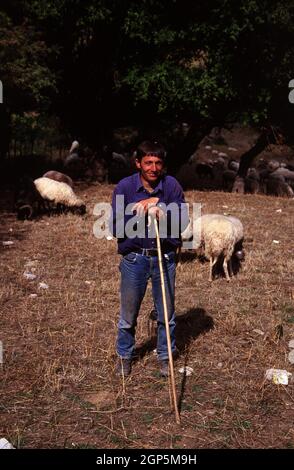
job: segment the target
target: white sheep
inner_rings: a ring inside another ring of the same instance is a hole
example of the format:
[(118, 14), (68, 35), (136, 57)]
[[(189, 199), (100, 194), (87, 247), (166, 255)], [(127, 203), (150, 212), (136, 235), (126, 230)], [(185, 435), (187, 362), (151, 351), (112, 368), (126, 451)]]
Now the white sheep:
[[(227, 281), (230, 281), (229, 270), (232, 274), (232, 270), (231, 259), (234, 252), (239, 260), (243, 258), (242, 243), (244, 236), (244, 231), (242, 223), (237, 217), (218, 214), (206, 214), (196, 219), (193, 228), (191, 220), (188, 226), (181, 235), (182, 241), (190, 240), (194, 233), (200, 234), (200, 247), (204, 248), (205, 255), (210, 261), (210, 269), (209, 280), (212, 281), (212, 273), (213, 267), (221, 256), (224, 256), (223, 266)], [(179, 257), (181, 252), (179, 250)]]
[(232, 263), (231, 265), (232, 256), (237, 245), (242, 242), (244, 235), (243, 225), (238, 218), (231, 216), (226, 216), (218, 214), (206, 214), (196, 220), (196, 229), (201, 230), (201, 241), (204, 246), (205, 256), (209, 259), (210, 263), (209, 281), (212, 281), (212, 273), (213, 267), (221, 256), (223, 256), (223, 267), (227, 281), (230, 281), (230, 274), (232, 274)]
[(46, 177), (42, 177), (33, 181), (38, 191), (43, 199), (51, 202), (57, 205), (57, 207), (64, 207), (69, 208), (78, 213), (83, 214), (85, 213), (86, 209), (85, 203), (81, 199), (77, 197), (72, 188), (67, 184), (63, 182), (56, 181)]

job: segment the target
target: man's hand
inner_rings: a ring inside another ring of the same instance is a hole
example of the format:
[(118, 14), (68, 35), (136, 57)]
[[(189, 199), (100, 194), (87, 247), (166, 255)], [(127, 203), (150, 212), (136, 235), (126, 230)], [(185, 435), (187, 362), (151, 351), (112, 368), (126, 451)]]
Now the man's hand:
[(133, 206), (133, 210), (136, 210), (138, 216), (144, 216), (148, 211), (149, 213), (148, 209), (155, 208), (156, 204), (159, 202), (159, 198), (154, 197), (150, 197), (152, 198), (145, 199), (138, 202)]

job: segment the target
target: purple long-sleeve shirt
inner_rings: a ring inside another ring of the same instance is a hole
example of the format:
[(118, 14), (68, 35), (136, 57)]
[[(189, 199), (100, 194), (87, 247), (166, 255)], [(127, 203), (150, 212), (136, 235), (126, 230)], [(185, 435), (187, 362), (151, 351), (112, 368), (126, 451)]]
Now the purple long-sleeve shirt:
[[(175, 178), (167, 175), (162, 177), (151, 194), (144, 187), (141, 180), (140, 173), (136, 173), (121, 180), (116, 187), (113, 193), (112, 202), (112, 216), (110, 220), (110, 225), (113, 235), (117, 238), (118, 244), (118, 253), (125, 255), (135, 249), (141, 248), (156, 249), (156, 240), (154, 226), (147, 226), (147, 217), (136, 217), (136, 212), (132, 212), (132, 205), (139, 201), (153, 197), (159, 198), (158, 206), (164, 210), (169, 204), (173, 203), (166, 211), (166, 231), (160, 230), (160, 235), (163, 252), (175, 251), (176, 247), (180, 245), (180, 234), (187, 226), (189, 222), (188, 209), (186, 205), (182, 188)], [(130, 227), (133, 231), (131, 235), (125, 233)], [(130, 205), (127, 212), (125, 208)]]

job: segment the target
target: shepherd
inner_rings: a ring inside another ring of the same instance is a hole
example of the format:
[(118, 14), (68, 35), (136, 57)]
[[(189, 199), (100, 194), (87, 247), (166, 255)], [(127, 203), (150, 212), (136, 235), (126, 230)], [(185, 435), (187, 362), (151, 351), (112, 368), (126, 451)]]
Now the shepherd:
[(166, 152), (162, 144), (156, 141), (144, 141), (137, 147), (135, 162), (138, 172), (121, 180), (116, 187), (113, 193), (112, 204), (112, 218), (111, 223), (113, 235), (117, 238), (118, 252), (122, 257), (119, 268), (121, 276), (120, 289), (120, 312), (116, 347), (118, 358), (116, 369), (116, 374), (126, 376), (130, 374), (134, 357), (136, 324), (141, 304), (146, 291), (148, 280), (151, 279), (153, 299), (157, 314), (157, 352), (160, 375), (167, 378), (169, 369), (167, 338), (164, 317), (164, 311), (156, 235), (151, 218), (158, 220), (162, 256), (171, 349), (174, 355), (176, 351), (175, 330), (175, 285), (176, 265), (175, 258), (177, 248), (181, 243), (180, 234), (189, 224), (188, 211), (182, 188), (175, 178), (164, 173)]

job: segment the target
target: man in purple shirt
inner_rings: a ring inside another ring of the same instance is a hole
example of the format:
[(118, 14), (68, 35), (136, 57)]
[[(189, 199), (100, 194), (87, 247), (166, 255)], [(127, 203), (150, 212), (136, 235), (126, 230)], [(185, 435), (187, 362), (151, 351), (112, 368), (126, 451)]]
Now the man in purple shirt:
[(161, 376), (168, 376), (168, 355), (162, 296), (155, 231), (152, 218), (156, 217), (159, 223), (169, 323), (172, 351), (176, 351), (175, 338), (175, 322), (174, 299), (176, 266), (175, 261), (175, 254), (177, 247), (181, 244), (180, 233), (185, 229), (189, 222), (187, 206), (184, 199), (183, 190), (175, 178), (164, 174), (165, 149), (160, 143), (147, 141), (139, 145), (136, 155), (136, 166), (139, 171), (131, 176), (122, 179), (115, 188), (112, 201), (112, 231), (118, 242), (118, 252), (123, 256), (119, 267), (121, 274), (120, 297), (120, 316), (118, 324), (117, 351), (119, 357), (116, 369), (118, 375), (130, 375), (135, 345), (135, 331), (140, 307), (146, 291), (148, 280), (151, 279), (153, 299), (157, 314), (157, 351)]

